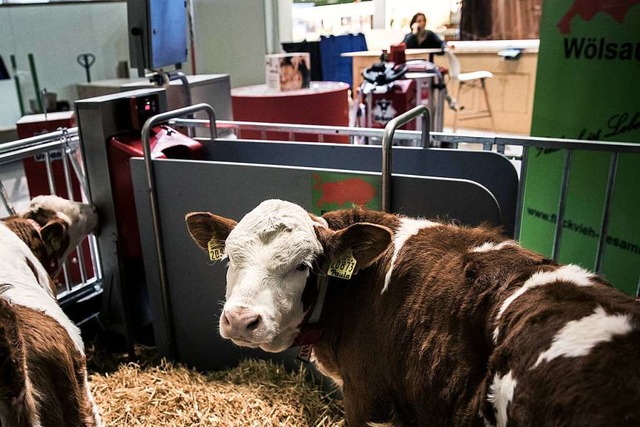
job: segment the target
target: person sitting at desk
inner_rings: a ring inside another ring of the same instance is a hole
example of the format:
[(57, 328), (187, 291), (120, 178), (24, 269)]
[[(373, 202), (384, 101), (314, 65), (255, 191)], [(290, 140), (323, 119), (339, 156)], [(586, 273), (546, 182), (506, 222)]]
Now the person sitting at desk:
[(432, 31), (426, 29), (427, 19), (424, 13), (419, 12), (414, 15), (410, 21), (411, 33), (406, 35), (403, 41), (407, 49), (422, 48), (435, 48), (444, 49), (445, 42), (441, 39)]

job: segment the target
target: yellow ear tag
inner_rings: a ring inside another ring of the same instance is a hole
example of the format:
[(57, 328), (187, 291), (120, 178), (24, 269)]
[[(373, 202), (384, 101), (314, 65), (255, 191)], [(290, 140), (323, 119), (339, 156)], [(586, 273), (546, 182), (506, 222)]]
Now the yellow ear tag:
[(330, 265), (327, 273), (328, 275), (347, 280), (349, 280), (354, 272), (356, 264), (356, 260), (353, 256), (351, 250), (347, 250), (335, 259)]
[(219, 260), (224, 257), (224, 246), (214, 239), (211, 239), (208, 243), (208, 252), (210, 259), (210, 260), (214, 262)]

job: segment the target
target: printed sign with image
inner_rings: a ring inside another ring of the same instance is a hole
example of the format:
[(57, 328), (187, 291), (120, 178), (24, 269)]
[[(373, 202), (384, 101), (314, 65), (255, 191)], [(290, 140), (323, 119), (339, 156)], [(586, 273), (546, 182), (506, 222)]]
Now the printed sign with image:
[(268, 88), (280, 91), (288, 91), (297, 90), (310, 87), (310, 78), (311, 72), (310, 57), (309, 53), (303, 52), (301, 53), (271, 54), (266, 56), (265, 62), (266, 78), (266, 83)]

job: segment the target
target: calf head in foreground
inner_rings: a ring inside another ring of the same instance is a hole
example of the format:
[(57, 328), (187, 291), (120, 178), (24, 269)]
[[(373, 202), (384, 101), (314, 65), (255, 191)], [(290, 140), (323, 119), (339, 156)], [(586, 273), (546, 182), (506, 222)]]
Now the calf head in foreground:
[(223, 338), (229, 339), (241, 346), (259, 348), (271, 352), (280, 352), (290, 347), (300, 331), (300, 326), (306, 314), (303, 296), (310, 273), (325, 259), (349, 252), (356, 261), (355, 268), (365, 268), (376, 260), (389, 245), (391, 233), (386, 227), (370, 224), (356, 224), (338, 232), (331, 231), (323, 219), (309, 214), (297, 205), (280, 201), (267, 201), (254, 211), (246, 215), (240, 223), (208, 213), (192, 213), (187, 216), (187, 222), (192, 236), (198, 245), (212, 254), (224, 246), (224, 256), (228, 261), (226, 301), (220, 320), (220, 332)]
[(352, 427), (384, 422), (399, 426), (447, 425), (468, 426), (544, 425), (549, 426), (574, 425), (607, 426), (640, 425), (640, 303), (607, 284), (602, 278), (575, 265), (560, 265), (505, 238), (498, 231), (484, 227), (471, 228), (355, 208), (316, 217), (290, 202), (268, 199), (238, 222), (205, 212), (189, 213), (185, 219), (192, 238), (215, 259), (228, 259), (226, 302), (220, 320), (220, 334), (238, 345), (277, 352), (304, 341), (313, 321), (322, 331), (313, 344), (313, 358), (319, 369), (342, 387), (346, 417)]
[(40, 425), (91, 426), (100, 425), (100, 418), (88, 385), (84, 347), (79, 330), (61, 309), (56, 300), (56, 291), (52, 278), (57, 275), (66, 257), (99, 224), (94, 206), (74, 202), (54, 196), (39, 196), (32, 199), (29, 208), (25, 213), (5, 218), (0, 223), (0, 424), (4, 426), (36, 426)]

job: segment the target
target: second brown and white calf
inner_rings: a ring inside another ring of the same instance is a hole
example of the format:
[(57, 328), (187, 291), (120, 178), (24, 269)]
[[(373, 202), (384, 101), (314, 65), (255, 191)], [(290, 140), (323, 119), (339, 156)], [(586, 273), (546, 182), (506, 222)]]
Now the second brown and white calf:
[(465, 227), (359, 209), (331, 212), (317, 218), (295, 204), (268, 199), (238, 222), (204, 212), (187, 214), (186, 220), (192, 238), (216, 260), (223, 256), (228, 262), (226, 302), (220, 320), (220, 334), (238, 345), (278, 352), (305, 340), (311, 328), (309, 319), (322, 303), (320, 320), (321, 336), (313, 346), (313, 356), (319, 368), (342, 387), (346, 416), (351, 427), (383, 423), (399, 426), (640, 426), (640, 303), (607, 284), (602, 278), (575, 265), (561, 265), (523, 248), (492, 229)]
[(0, 222), (0, 425), (9, 427), (62, 426), (100, 426), (99, 412), (88, 385), (84, 347), (80, 332), (58, 305), (52, 277), (57, 275), (65, 258), (98, 223), (97, 215), (93, 206), (73, 202), (53, 196), (38, 196), (32, 200), (28, 211), (22, 215), (9, 217)]

